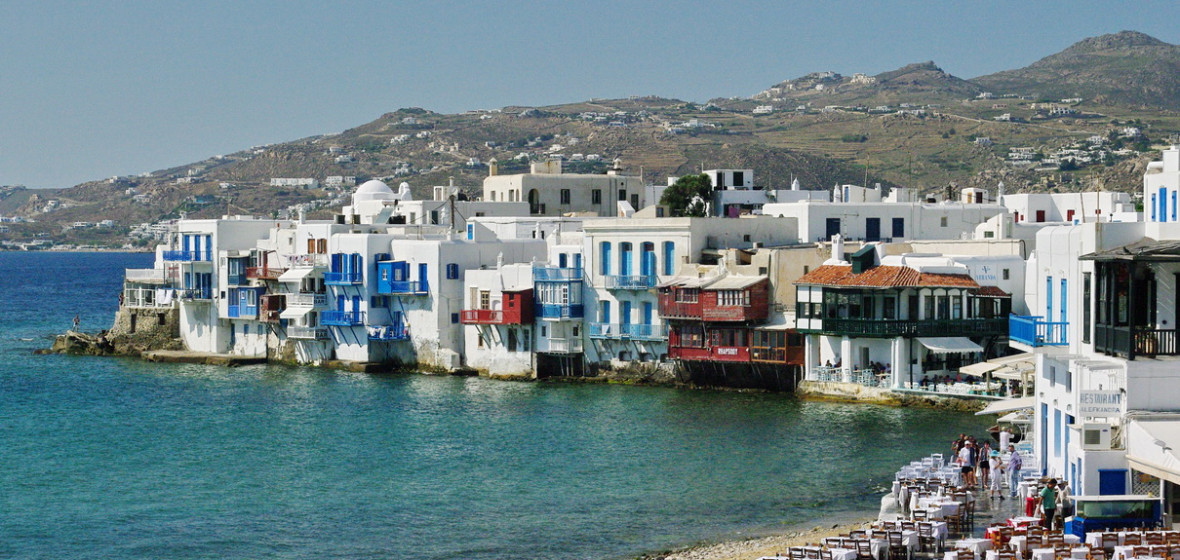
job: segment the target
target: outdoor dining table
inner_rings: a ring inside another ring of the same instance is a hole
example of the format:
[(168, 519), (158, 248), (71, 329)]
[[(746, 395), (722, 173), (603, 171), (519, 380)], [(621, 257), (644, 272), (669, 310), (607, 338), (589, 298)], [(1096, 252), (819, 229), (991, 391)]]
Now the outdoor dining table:
[[(1053, 560), (1055, 557), (1055, 548), (1034, 548), (1031, 552), (1031, 556), (1032, 560)], [(1089, 553), (1089, 549), (1084, 547), (1071, 548), (1070, 557), (1076, 559), (1084, 559), (1088, 557)]]
[(992, 549), (993, 544), (990, 539), (978, 538), (965, 538), (959, 540), (954, 543), (954, 548), (971, 550), (977, 560), (983, 558), (985, 551)]
[(833, 560), (855, 560), (858, 552), (854, 549), (842, 548), (830, 548), (828, 549), (832, 554)]
[[(885, 532), (875, 529), (873, 537), (870, 538), (871, 552), (872, 556), (877, 560), (881, 560), (885, 557), (889, 547), (889, 543), (887, 537), (877, 536)], [(917, 550), (919, 546), (919, 539), (917, 531), (911, 530), (902, 530), (902, 543), (911, 553)]]
[(1018, 516), (1008, 519), (1008, 524), (1014, 528), (1025, 527), (1032, 525), (1040, 525), (1041, 519), (1036, 517), (1022, 516)]
[[(1096, 548), (1101, 546), (1102, 540), (1103, 532), (1091, 532), (1086, 534), (1085, 543)], [(1116, 533), (1118, 541), (1118, 546), (1124, 545), (1126, 535), (1131, 534), (1137, 534), (1141, 536), (1145, 543), (1145, 538), (1146, 532), (1142, 531), (1126, 531)], [(1180, 532), (1174, 531), (1160, 531), (1167, 538), (1169, 535), (1180, 534)]]
[[(1015, 535), (1010, 539), (1009, 544), (1013, 549), (1022, 554), (1027, 550), (1027, 535)], [(1081, 538), (1072, 534), (1065, 534), (1064, 539), (1066, 545), (1081, 545)], [(1038, 544), (1037, 546), (1034, 546), (1034, 550), (1042, 547)]]

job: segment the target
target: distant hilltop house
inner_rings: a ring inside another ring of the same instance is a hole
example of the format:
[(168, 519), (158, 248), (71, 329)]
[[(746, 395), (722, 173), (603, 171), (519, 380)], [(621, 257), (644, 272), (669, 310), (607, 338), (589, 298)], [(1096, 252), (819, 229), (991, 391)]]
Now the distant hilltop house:
[(876, 83), (877, 79), (876, 77), (867, 75), (862, 73), (854, 73), (849, 82), (853, 84), (857, 84), (870, 85)]
[(329, 187), (342, 187), (347, 186), (351, 187), (356, 185), (356, 176), (327, 176), (324, 181), (324, 186)]
[(753, 113), (756, 114), (768, 114), (774, 112), (774, 107), (771, 105), (759, 105), (754, 108)]
[(270, 186), (275, 187), (292, 187), (306, 189), (314, 189), (319, 187), (319, 181), (313, 178), (272, 178), (270, 181)]

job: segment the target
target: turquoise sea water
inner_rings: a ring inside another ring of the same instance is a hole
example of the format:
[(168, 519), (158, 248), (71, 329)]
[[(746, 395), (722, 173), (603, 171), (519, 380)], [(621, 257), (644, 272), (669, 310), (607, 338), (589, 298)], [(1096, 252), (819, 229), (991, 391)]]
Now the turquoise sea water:
[(363, 375), (310, 368), (265, 366), (235, 368), (145, 363), (129, 359), (31, 355), (80, 314), (84, 331), (109, 327), (124, 267), (150, 267), (151, 255), (0, 253), (0, 292), (7, 297), (0, 315), (0, 558), (465, 558), (626, 558), (650, 550), (757, 533), (877, 509), (879, 490), (901, 463), (941, 449), (962, 430), (981, 434), (985, 425), (972, 416), (937, 411), (799, 402), (790, 396), (612, 386), (498, 382), (474, 378)]

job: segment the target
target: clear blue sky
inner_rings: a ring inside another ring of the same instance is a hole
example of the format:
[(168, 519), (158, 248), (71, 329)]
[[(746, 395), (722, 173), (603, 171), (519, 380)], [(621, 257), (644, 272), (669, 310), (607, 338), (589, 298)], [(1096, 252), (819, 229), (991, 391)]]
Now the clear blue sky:
[(1133, 28), (1171, 43), (1180, 43), (1175, 2), (948, 2), (941, 0), (902, 2), (827, 1), (531, 2), (187, 2), (126, 0), (115, 2), (0, 1), (0, 183), (58, 188), (108, 176), (157, 170), (260, 144), (340, 131), (401, 107), (418, 106), (442, 112), (513, 105), (545, 105), (603, 97), (653, 94), (695, 101), (754, 93), (782, 80), (819, 70), (877, 73), (930, 59), (963, 79), (1023, 66), (1086, 37)]

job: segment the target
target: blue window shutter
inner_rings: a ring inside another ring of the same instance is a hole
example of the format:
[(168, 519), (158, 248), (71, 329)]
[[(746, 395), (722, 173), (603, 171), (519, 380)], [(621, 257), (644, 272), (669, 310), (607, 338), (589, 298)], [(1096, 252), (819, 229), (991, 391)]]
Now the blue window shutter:
[(611, 270), (610, 262), (611, 260), (611, 242), (601, 242), (601, 250), (600, 273), (603, 275), (609, 275)]
[(675, 262), (674, 263), (675, 247), (675, 243), (671, 241), (664, 241), (664, 275), (670, 275), (674, 274)]

